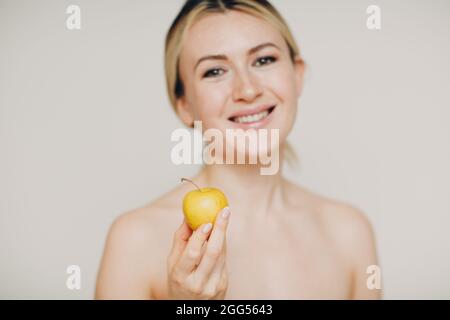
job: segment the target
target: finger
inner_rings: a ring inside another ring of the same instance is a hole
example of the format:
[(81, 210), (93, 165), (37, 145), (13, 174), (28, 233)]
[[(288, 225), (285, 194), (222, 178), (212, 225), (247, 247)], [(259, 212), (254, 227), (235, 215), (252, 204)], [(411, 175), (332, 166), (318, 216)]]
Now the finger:
[[(203, 292), (206, 296), (210, 298), (214, 298), (221, 294), (227, 288), (228, 282), (228, 276), (226, 270), (226, 252), (225, 248), (224, 248), (210, 275), (208, 279), (206, 279), (206, 283), (201, 283), (201, 279), (194, 279), (195, 282), (198, 283), (200, 282), (199, 286), (203, 288)], [(198, 275), (193, 274), (197, 277)]]
[(206, 288), (211, 290), (215, 290), (218, 286), (220, 281), (221, 276), (222, 278), (222, 273), (225, 266), (226, 255), (224, 251), (223, 250), (220, 256), (215, 264), (211, 273), (208, 279), (207, 278)]
[(187, 244), (177, 264), (177, 267), (180, 272), (186, 275), (191, 273), (196, 267), (201, 259), (202, 255), (202, 248), (210, 233), (213, 227), (212, 223), (208, 223), (201, 226), (195, 231), (194, 231)]
[(228, 207), (225, 207), (221, 212), (216, 220), (215, 224), (208, 242), (206, 250), (196, 271), (197, 277), (198, 278), (205, 282), (209, 277), (212, 271), (222, 252), (225, 248), (226, 231), (227, 229), (229, 219), (230, 211)]
[[(202, 258), (206, 250), (208, 242), (208, 240), (207, 240), (203, 243), (201, 251), (201, 256)], [(200, 261), (197, 263), (197, 267), (198, 265)]]
[(226, 289), (228, 286), (228, 272), (226, 262), (225, 262), (221, 270), (220, 275), (219, 281), (218, 285), (221, 290), (226, 290)]
[(176, 259), (180, 257), (185, 248), (192, 233), (192, 231), (184, 219), (182, 223), (179, 227), (174, 234), (172, 248), (168, 258), (169, 262), (169, 265), (173, 265)]

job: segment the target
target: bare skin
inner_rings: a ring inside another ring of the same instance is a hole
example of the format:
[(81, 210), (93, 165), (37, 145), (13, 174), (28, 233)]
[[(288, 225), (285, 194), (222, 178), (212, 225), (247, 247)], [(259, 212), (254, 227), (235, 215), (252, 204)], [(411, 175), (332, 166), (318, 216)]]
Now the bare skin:
[[(220, 185), (229, 198), (231, 211), (227, 233), (227, 251), (226, 260), (228, 272), (228, 282), (224, 299), (375, 299), (381, 296), (380, 290), (369, 290), (366, 286), (367, 275), (366, 270), (369, 265), (377, 264), (373, 234), (369, 223), (361, 211), (349, 205), (321, 197), (282, 179), (279, 186), (280, 198), (268, 196), (271, 202), (267, 210), (256, 212), (244, 211), (245, 206), (252, 207), (252, 203), (244, 204), (238, 194), (248, 194), (245, 189), (234, 191)], [(182, 220), (180, 200), (192, 189), (190, 185), (182, 185), (147, 206), (128, 212), (117, 219), (112, 226), (108, 239), (99, 276), (96, 297), (100, 299), (172, 299), (168, 291), (168, 273), (166, 261), (173, 242), (173, 230), (178, 229)], [(205, 174), (201, 174), (194, 180), (201, 185), (213, 185), (205, 178)]]
[[(283, 177), (282, 170), (273, 175), (260, 175), (260, 165), (206, 165), (193, 180), (202, 187), (217, 187), (225, 193), (229, 201), (231, 214), (225, 219), (219, 218), (211, 230), (202, 233), (202, 227), (193, 233), (183, 221), (181, 206), (184, 195), (192, 189), (192, 185), (184, 183), (147, 205), (127, 212), (115, 220), (109, 232), (98, 276), (96, 298), (101, 299), (376, 299), (381, 297), (381, 291), (367, 289), (367, 267), (377, 264), (375, 242), (371, 225), (360, 210), (348, 204), (324, 197), (294, 184)], [(185, 96), (177, 101), (177, 113), (188, 127), (195, 120), (202, 120), (204, 128), (217, 128), (222, 131), (235, 125), (228, 117), (238, 109), (273, 103), (277, 105), (266, 128), (280, 128), (280, 143), (282, 149), (296, 116), (297, 100), (301, 93), (303, 82), (303, 65), (301, 60), (290, 61), (288, 48), (279, 32), (263, 20), (238, 12), (202, 17), (187, 34), (180, 58), (180, 71), (185, 84)], [(200, 57), (221, 53), (222, 59), (204, 60), (195, 68)], [(256, 51), (249, 48), (269, 43)], [(272, 56), (277, 59), (259, 59), (265, 56)]]

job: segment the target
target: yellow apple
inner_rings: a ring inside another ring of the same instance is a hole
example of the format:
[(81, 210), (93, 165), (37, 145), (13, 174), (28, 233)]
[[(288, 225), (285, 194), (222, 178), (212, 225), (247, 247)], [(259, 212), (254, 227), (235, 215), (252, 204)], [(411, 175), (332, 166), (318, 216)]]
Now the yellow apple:
[(187, 180), (196, 186), (197, 190), (192, 190), (186, 194), (183, 200), (183, 212), (187, 223), (192, 230), (196, 230), (200, 225), (208, 223), (214, 223), (217, 215), (224, 207), (228, 206), (228, 202), (226, 197), (223, 192), (216, 188), (200, 188), (192, 181), (183, 177), (181, 181)]

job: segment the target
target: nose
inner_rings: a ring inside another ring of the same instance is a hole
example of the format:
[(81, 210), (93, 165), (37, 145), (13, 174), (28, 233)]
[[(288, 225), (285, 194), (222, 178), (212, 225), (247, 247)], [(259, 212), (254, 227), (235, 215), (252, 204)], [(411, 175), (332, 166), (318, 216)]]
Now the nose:
[(233, 101), (241, 101), (250, 102), (261, 95), (262, 91), (261, 87), (257, 79), (246, 70), (237, 73), (234, 80), (233, 93)]

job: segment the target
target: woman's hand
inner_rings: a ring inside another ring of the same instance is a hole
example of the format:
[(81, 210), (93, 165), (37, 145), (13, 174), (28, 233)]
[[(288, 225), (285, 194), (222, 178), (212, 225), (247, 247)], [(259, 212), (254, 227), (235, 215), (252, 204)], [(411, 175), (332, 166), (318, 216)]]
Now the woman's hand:
[(228, 277), (226, 267), (226, 233), (230, 212), (227, 206), (217, 216), (214, 226), (210, 223), (200, 226), (194, 233), (185, 222), (179, 227), (174, 236), (173, 245), (172, 249), (168, 258), (168, 287), (170, 299), (224, 299), (228, 284)]

